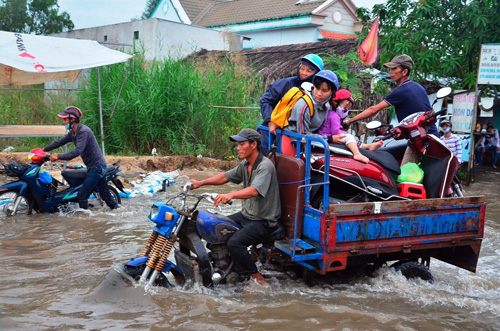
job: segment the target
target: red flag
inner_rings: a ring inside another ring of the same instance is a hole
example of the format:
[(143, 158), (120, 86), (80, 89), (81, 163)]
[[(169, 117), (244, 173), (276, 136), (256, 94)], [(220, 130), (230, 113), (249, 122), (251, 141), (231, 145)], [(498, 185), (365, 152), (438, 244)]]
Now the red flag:
[(366, 38), (363, 42), (358, 49), (360, 57), (365, 65), (369, 65), (375, 62), (377, 57), (378, 43), (378, 21), (379, 17), (377, 16), (370, 31), (369, 32)]

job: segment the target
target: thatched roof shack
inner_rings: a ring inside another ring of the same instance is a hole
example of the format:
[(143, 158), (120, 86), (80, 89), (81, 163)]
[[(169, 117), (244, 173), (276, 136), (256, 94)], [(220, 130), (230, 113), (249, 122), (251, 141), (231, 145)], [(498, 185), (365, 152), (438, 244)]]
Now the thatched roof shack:
[(266, 86), (278, 79), (291, 76), (296, 75), (298, 63), (303, 56), (310, 53), (314, 53), (319, 55), (328, 53), (331, 54), (344, 55), (350, 52), (356, 45), (356, 41), (352, 39), (350, 40), (328, 40), (317, 42), (306, 43), (249, 49), (234, 52), (226, 51), (212, 51), (202, 50), (192, 55), (197, 58), (222, 57), (228, 57), (232, 52), (242, 56), (255, 69), (257, 74), (261, 77), (262, 81)]

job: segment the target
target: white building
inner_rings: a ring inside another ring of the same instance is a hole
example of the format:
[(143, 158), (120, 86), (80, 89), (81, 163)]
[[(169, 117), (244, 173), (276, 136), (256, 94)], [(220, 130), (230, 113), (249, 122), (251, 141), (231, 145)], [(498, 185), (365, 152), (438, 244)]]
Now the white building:
[(151, 19), (134, 21), (76, 30), (54, 34), (51, 36), (70, 38), (95, 40), (115, 49), (119, 49), (131, 53), (134, 49), (143, 51), (146, 59), (161, 59), (167, 57), (178, 58), (183, 57), (201, 49), (214, 50), (242, 50), (242, 37), (232, 33), (210, 29), (202, 27), (156, 18)]

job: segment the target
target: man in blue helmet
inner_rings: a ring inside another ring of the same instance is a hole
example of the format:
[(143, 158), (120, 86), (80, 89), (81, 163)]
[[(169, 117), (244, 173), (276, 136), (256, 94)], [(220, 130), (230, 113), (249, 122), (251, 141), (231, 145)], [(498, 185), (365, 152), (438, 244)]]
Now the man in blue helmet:
[[(274, 133), (277, 127), (274, 123), (270, 122), (271, 115), (276, 105), (283, 96), (293, 87), (300, 87), (303, 82), (312, 82), (313, 76), (320, 71), (323, 70), (323, 61), (317, 54), (307, 54), (301, 58), (301, 59), (296, 76), (280, 79), (271, 84), (266, 91), (260, 101), (261, 112), (263, 119), (262, 126), (269, 126), (270, 131)], [(263, 155), (267, 156), (268, 150), (269, 133), (264, 130), (260, 130), (261, 138), (261, 146), (260, 150)]]

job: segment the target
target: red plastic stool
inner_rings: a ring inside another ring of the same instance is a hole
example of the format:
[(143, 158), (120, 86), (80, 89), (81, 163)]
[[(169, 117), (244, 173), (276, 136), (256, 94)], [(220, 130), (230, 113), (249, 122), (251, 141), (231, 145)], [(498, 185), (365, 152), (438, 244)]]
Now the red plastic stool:
[(426, 199), (426, 192), (424, 186), (421, 184), (412, 183), (408, 182), (402, 182), (404, 183), (399, 183), (397, 186), (399, 192), (401, 196), (409, 198), (424, 199)]

